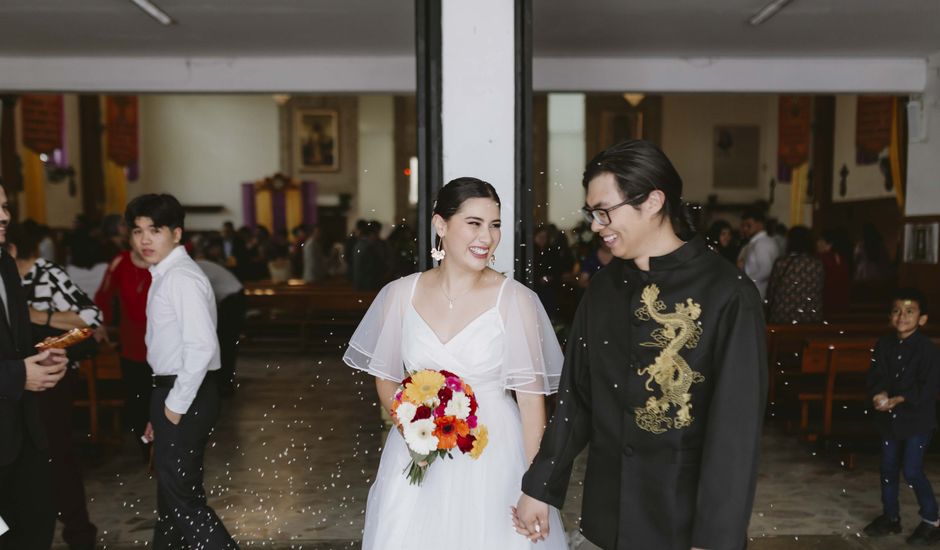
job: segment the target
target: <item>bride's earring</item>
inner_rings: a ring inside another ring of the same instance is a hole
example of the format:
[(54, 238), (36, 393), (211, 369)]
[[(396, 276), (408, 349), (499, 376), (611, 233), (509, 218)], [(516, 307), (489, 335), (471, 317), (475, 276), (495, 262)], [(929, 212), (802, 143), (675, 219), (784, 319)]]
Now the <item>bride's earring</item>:
[(496, 264), (495, 263), (496, 261), (495, 254), (492, 254), (489, 259), (489, 263), (491, 266)]
[(442, 245), (443, 238), (437, 247), (432, 247), (430, 253), (433, 260), (437, 262), (441, 263), (446, 255)]

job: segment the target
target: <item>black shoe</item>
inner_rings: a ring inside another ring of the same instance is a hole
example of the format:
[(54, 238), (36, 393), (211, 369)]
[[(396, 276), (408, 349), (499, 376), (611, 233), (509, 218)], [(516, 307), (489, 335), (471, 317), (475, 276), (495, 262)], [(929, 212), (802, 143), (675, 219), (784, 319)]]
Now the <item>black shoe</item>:
[(901, 533), (902, 529), (900, 519), (898, 518), (891, 519), (885, 515), (881, 515), (876, 518), (864, 528), (864, 533), (870, 537), (880, 537), (888, 535)]
[(940, 541), (940, 528), (929, 523), (921, 521), (917, 527), (907, 539), (907, 544), (911, 545), (922, 546), (931, 545)]

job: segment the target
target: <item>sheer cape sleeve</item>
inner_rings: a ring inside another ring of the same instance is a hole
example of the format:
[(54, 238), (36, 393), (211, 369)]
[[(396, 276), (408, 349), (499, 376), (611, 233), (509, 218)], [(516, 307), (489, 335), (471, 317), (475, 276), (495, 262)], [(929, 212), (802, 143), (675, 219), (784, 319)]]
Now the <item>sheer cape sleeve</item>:
[(499, 308), (505, 329), (505, 339), (501, 377), (505, 389), (523, 393), (552, 394), (557, 392), (564, 358), (552, 324), (536, 294), (528, 288), (514, 280), (508, 280), (500, 298)]
[(379, 292), (351, 338), (343, 359), (347, 365), (383, 379), (399, 382), (405, 378), (401, 349), (403, 316), (410, 299), (413, 286), (418, 273), (389, 283)]

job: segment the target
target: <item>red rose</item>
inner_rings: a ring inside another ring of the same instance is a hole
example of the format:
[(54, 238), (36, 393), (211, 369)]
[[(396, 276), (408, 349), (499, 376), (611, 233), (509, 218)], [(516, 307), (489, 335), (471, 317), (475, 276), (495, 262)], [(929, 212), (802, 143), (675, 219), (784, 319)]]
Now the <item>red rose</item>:
[(440, 370), (439, 373), (446, 377), (454, 377), (459, 378), (458, 376), (446, 370)]
[(423, 405), (418, 408), (412, 421), (423, 419), (431, 418), (431, 409), (428, 407)]
[(457, 445), (462, 453), (468, 453), (472, 450), (473, 446), (473, 442), (476, 440), (475, 436), (470, 435), (466, 436), (457, 436)]
[(478, 407), (477, 401), (474, 395), (470, 394), (472, 395), (469, 395), (470, 403), (470, 415), (475, 415)]
[(404, 387), (405, 386), (406, 386), (412, 382), (412, 378), (413, 377), (409, 376), (403, 380), (400, 385)]

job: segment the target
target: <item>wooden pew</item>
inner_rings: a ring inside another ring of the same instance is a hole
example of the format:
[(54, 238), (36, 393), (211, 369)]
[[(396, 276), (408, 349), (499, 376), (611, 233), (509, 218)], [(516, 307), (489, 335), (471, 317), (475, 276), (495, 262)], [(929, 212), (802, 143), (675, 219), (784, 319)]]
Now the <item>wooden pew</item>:
[[(772, 324), (767, 326), (766, 334), (768, 351), (769, 385), (769, 402), (776, 402), (779, 398), (780, 385), (803, 377), (802, 366), (802, 353), (808, 341), (821, 339), (870, 338), (873, 343), (878, 337), (891, 333), (892, 329), (886, 320), (882, 322), (870, 323), (836, 323), (789, 325)], [(923, 330), (930, 336), (940, 336), (940, 325), (928, 324)]]
[(315, 329), (350, 329), (356, 325), (365, 313), (377, 294), (377, 291), (356, 291), (343, 281), (309, 285), (292, 283), (275, 285), (260, 283), (246, 285), (245, 291), (248, 312), (244, 332), (251, 339), (262, 335), (275, 336), (286, 336), (297, 341), (304, 350)]
[(804, 391), (797, 394), (801, 407), (800, 430), (811, 440), (816, 439), (816, 434), (809, 434), (809, 403), (822, 403), (822, 427), (820, 435), (827, 437), (832, 436), (832, 421), (833, 403), (838, 402), (867, 402), (868, 398), (864, 382), (864, 376), (869, 370), (872, 351), (877, 338), (843, 338), (821, 339), (809, 341), (803, 351), (801, 372), (808, 375), (825, 374), (824, 385), (814, 391)]

